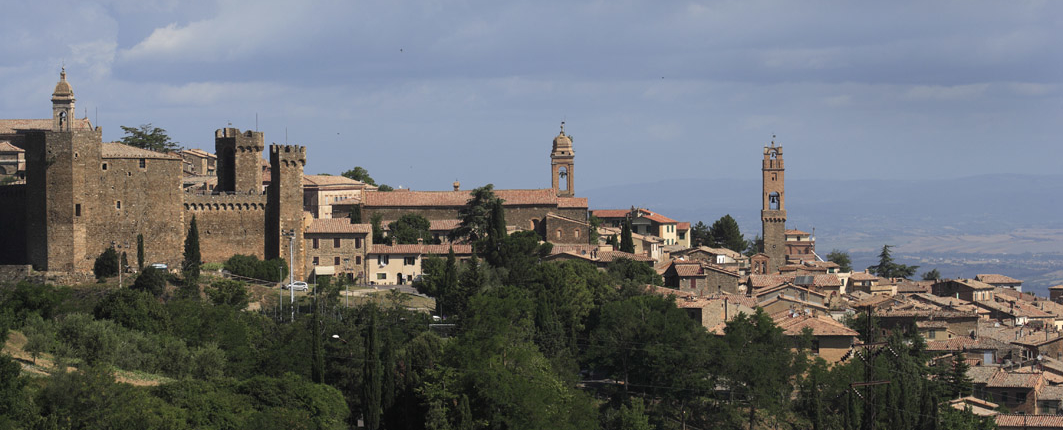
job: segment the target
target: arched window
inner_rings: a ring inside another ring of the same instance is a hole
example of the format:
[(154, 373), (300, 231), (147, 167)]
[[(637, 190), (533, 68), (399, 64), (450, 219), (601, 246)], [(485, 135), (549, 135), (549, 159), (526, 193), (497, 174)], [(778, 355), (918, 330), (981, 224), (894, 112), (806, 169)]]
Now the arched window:
[(558, 182), (558, 186), (559, 190), (568, 190), (567, 178), (569, 174), (567, 167), (561, 166), (558, 170), (558, 176), (559, 181)]
[(769, 196), (769, 210), (780, 210), (780, 196), (778, 192), (772, 192)]

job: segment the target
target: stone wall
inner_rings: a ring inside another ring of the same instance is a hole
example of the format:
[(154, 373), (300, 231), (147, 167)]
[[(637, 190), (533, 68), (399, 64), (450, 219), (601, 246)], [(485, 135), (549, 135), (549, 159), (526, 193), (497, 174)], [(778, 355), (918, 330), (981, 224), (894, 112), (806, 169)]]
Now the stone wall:
[(114, 246), (119, 253), (126, 252), (131, 266), (136, 260), (137, 235), (142, 234), (145, 239), (145, 264), (165, 263), (173, 267), (179, 267), (182, 257), (186, 229), (182, 228), (182, 202), (184, 194), (181, 189), (181, 159), (102, 158), (102, 162), (107, 163), (107, 170), (99, 170), (89, 177), (98, 180), (95, 187), (86, 187), (85, 194), (97, 203), (97, 211), (89, 219), (89, 228), (86, 245), (85, 263), (90, 270), (95, 258), (107, 248)]
[(0, 244), (0, 264), (26, 264), (27, 227), (26, 220), (26, 185), (8, 185), (0, 187)]
[[(184, 199), (184, 224), (181, 232), (187, 232), (193, 216), (195, 215), (199, 232), (201, 258), (206, 262), (223, 262), (234, 254), (253, 255), (259, 258), (265, 258), (266, 207), (267, 203), (265, 194), (196, 194), (186, 193)], [(182, 233), (181, 245), (179, 249), (183, 250), (183, 238), (186, 233)]]
[(587, 224), (568, 219), (548, 216), (544, 218), (543, 229), (539, 234), (548, 241), (557, 244), (587, 244), (588, 240), (589, 228)]

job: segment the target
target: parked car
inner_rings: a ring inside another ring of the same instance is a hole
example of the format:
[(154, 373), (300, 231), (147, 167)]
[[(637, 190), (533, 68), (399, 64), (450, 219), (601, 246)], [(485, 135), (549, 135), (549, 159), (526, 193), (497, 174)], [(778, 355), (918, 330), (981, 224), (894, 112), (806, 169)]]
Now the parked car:
[(168, 265), (164, 263), (154, 263), (148, 266), (150, 267), (150, 268), (162, 270), (168, 270)]
[(281, 288), (286, 289), (292, 289), (296, 291), (309, 291), (308, 283), (300, 281), (296, 281)]

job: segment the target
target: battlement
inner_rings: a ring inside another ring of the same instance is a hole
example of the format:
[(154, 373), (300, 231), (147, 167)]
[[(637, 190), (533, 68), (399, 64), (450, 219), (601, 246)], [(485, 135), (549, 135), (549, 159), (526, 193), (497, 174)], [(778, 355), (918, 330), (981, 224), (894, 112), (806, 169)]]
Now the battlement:
[(306, 154), (306, 147), (299, 145), (288, 145), (272, 144), (270, 147), (271, 156), (273, 154), (290, 154), (293, 156), (301, 157), (305, 158)]

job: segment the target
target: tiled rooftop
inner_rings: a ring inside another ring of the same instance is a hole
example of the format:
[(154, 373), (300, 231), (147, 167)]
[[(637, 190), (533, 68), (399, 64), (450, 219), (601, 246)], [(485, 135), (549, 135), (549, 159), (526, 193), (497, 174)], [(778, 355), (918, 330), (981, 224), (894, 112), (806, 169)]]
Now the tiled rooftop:
[(180, 160), (179, 156), (171, 154), (157, 152), (125, 145), (117, 142), (105, 142), (101, 144), (101, 158), (113, 158), (111, 159), (124, 158), (167, 159)]
[(314, 219), (305, 233), (344, 233), (342, 234), (357, 233), (368, 234), (372, 232), (372, 228), (370, 224), (352, 224), (348, 218), (332, 218), (328, 219)]

